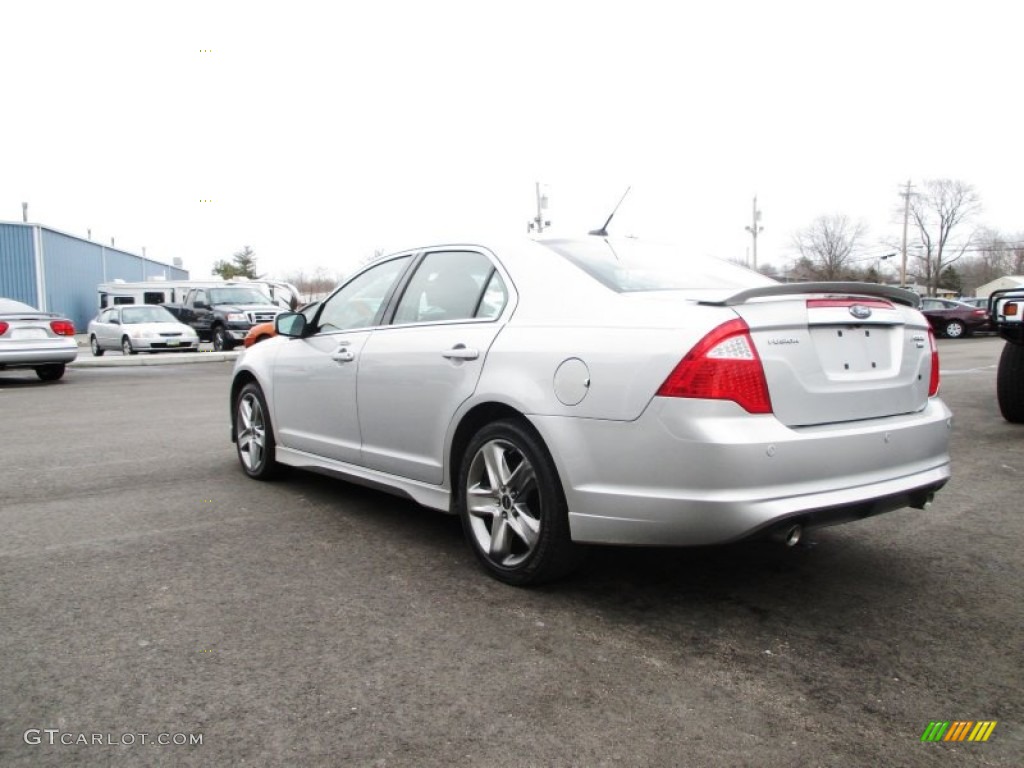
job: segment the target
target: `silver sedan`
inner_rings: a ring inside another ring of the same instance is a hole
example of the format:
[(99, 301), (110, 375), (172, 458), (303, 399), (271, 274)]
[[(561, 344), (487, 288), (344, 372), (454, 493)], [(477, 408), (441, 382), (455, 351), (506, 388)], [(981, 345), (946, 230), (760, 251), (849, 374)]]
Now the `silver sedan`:
[(103, 310), (89, 323), (88, 333), (93, 356), (102, 356), (108, 349), (120, 349), (123, 355), (136, 355), (140, 350), (153, 353), (161, 351), (198, 351), (199, 339), (194, 329), (182, 323), (166, 309), (158, 305), (120, 305)]
[(7, 298), (0, 298), (0, 370), (13, 369), (32, 369), (42, 381), (55, 381), (64, 376), (66, 364), (76, 359), (78, 350), (73, 322), (61, 315), (38, 310), (27, 304)]
[(306, 468), (401, 494), (429, 507), (460, 515), (469, 542), (485, 570), (511, 584), (535, 584), (558, 577), (578, 564), (584, 544), (707, 545), (766, 536), (794, 545), (806, 528), (846, 522), (908, 506), (924, 508), (950, 477), (950, 412), (938, 396), (939, 366), (935, 340), (913, 293), (860, 283), (781, 284), (746, 269), (665, 246), (596, 237), (460, 243), (413, 249), (376, 260), (337, 289), (311, 318), (289, 312), (277, 318), (278, 337), (248, 349), (236, 363), (231, 393), (232, 436), (243, 470), (254, 479), (269, 479), (284, 465)]

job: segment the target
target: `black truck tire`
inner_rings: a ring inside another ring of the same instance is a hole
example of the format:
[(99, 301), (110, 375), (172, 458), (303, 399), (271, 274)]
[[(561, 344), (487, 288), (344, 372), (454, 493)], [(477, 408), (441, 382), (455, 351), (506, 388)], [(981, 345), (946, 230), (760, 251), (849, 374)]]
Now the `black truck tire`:
[(1004, 418), (1011, 423), (1024, 423), (1024, 346), (1008, 342), (1004, 346), (1000, 359), (997, 375), (997, 397), (1000, 410)]
[(217, 325), (212, 332), (212, 338), (213, 346), (215, 351), (230, 351), (234, 346), (233, 340), (223, 327)]

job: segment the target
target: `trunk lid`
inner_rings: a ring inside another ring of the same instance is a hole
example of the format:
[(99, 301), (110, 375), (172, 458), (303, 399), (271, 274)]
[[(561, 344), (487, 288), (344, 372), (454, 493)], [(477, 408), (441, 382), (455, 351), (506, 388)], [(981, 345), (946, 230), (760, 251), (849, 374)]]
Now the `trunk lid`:
[(729, 306), (746, 322), (763, 366), (775, 416), (787, 426), (805, 426), (877, 418), (920, 411), (928, 401), (932, 354), (927, 321), (915, 308), (918, 298), (908, 291), (867, 284), (827, 283), (779, 285), (742, 292), (722, 300), (705, 303)]

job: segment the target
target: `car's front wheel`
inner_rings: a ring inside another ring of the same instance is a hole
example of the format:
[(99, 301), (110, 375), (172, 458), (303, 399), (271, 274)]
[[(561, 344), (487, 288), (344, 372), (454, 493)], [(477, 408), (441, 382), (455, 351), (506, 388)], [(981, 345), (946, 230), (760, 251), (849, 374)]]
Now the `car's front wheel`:
[(254, 382), (250, 382), (239, 391), (235, 403), (235, 440), (238, 457), (243, 469), (249, 477), (260, 480), (268, 480), (280, 474), (281, 466), (276, 460), (276, 446), (266, 401), (261, 388)]
[(488, 572), (500, 580), (513, 585), (535, 585), (563, 576), (579, 564), (583, 550), (571, 541), (565, 496), (552, 460), (541, 440), (529, 426), (517, 420), (503, 420), (485, 426), (472, 438), (464, 454), (459, 474), (457, 505), (465, 533), (479, 561)]
[(134, 348), (129, 337), (125, 336), (122, 340), (122, 352), (124, 356), (135, 355), (138, 353)]
[(1024, 423), (1024, 346), (1007, 342), (1002, 351), (997, 372), (997, 398), (1000, 411), (1004, 418), (1011, 423)]
[(58, 364), (49, 364), (36, 367), (35, 371), (39, 379), (43, 381), (54, 381), (58, 380), (64, 376), (66, 368), (65, 364), (60, 363)]
[(944, 331), (945, 336), (949, 338), (959, 338), (966, 335), (966, 327), (961, 321), (955, 320), (951, 320), (946, 323)]
[(91, 351), (94, 357), (98, 357), (103, 356), (104, 352), (103, 348), (99, 345), (98, 340), (94, 334), (90, 339), (90, 343)]
[(233, 347), (233, 341), (228, 335), (223, 327), (218, 327), (213, 330), (212, 339), (214, 350), (219, 352), (224, 351), (230, 351)]

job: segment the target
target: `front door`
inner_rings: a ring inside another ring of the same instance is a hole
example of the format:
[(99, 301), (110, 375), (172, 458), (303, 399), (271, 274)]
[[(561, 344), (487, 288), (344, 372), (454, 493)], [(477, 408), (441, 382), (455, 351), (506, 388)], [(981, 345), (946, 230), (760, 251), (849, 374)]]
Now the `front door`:
[(403, 256), (376, 265), (359, 274), (326, 300), (314, 319), (312, 333), (306, 337), (287, 339), (280, 346), (273, 369), (273, 401), (270, 405), (276, 421), (279, 443), (283, 446), (322, 457), (355, 464), (359, 464), (361, 439), (357, 409), (357, 375), (364, 347), (373, 327), (379, 323), (386, 301), (411, 257)]

